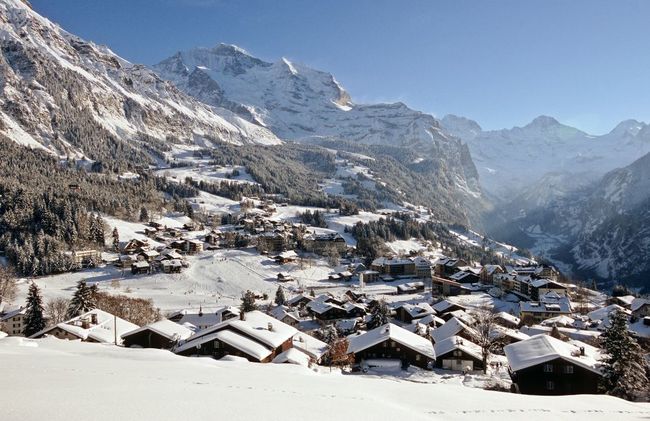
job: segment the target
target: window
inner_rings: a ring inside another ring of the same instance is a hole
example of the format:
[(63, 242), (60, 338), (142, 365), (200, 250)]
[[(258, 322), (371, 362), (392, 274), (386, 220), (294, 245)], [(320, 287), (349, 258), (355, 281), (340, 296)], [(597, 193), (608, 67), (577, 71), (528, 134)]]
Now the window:
[(220, 349), (221, 347), (221, 343), (217, 340), (215, 340), (214, 343), (214, 348), (216, 349)]
[(574, 366), (572, 365), (566, 365), (564, 368), (564, 372), (567, 374), (573, 374), (574, 372)]
[(415, 360), (418, 361), (422, 360), (421, 359), (421, 358), (420, 354), (416, 354)]
[(462, 355), (462, 351), (460, 350), (454, 350), (453, 353), (453, 355), (457, 357), (461, 357)]
[(547, 373), (552, 373), (553, 371), (553, 364), (545, 364), (544, 367), (544, 372)]
[(551, 391), (554, 390), (554, 382), (552, 381), (547, 381), (546, 384), (546, 389)]

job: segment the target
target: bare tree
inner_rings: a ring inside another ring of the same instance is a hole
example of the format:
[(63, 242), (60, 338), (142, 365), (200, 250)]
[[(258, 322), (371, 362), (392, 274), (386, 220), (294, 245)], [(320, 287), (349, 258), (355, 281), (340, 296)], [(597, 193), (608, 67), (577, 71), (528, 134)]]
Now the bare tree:
[(349, 341), (345, 338), (339, 338), (333, 340), (326, 356), (329, 361), (330, 367), (334, 366), (342, 369), (344, 368), (351, 367), (354, 363), (355, 359), (353, 354), (348, 354)]
[(45, 308), (45, 313), (47, 318), (50, 325), (55, 325), (62, 322), (66, 320), (66, 316), (67, 310), (69, 304), (69, 300), (59, 297), (48, 301)]
[(332, 245), (328, 246), (324, 249), (324, 255), (327, 259), (329, 265), (332, 266), (337, 266), (339, 263), (340, 259), (340, 255), (338, 251), (335, 246)]
[(476, 332), (475, 338), (476, 342), (481, 348), (482, 352), (483, 372), (486, 373), (488, 360), (492, 352), (498, 348), (502, 344), (503, 335), (496, 321), (496, 314), (495, 309), (487, 305), (476, 309), (473, 313), (476, 323), (473, 327)]
[(3, 266), (0, 266), (0, 305), (4, 302), (10, 302), (14, 299), (16, 295), (17, 289), (16, 281), (12, 270)]

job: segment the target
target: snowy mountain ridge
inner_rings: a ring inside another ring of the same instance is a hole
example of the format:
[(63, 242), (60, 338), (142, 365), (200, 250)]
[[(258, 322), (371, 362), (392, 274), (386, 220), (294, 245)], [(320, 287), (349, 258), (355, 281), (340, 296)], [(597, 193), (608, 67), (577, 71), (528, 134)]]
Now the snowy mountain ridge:
[(482, 187), (500, 199), (510, 198), (528, 187), (537, 183), (548, 173), (564, 173), (568, 175), (578, 175), (584, 180), (594, 181), (607, 172), (628, 165), (650, 151), (650, 125), (634, 120), (625, 120), (608, 133), (600, 136), (591, 135), (575, 128), (562, 124), (552, 117), (540, 116), (525, 126), (484, 132), (476, 122), (462, 117), (447, 115), (442, 120), (442, 127), (468, 144), (480, 176)]
[(142, 65), (132, 64), (116, 55), (109, 48), (85, 41), (67, 32), (34, 11), (25, 3), (19, 0), (0, 0), (0, 44), (2, 51), (0, 59), (0, 88), (2, 95), (0, 102), (0, 132), (21, 143), (46, 149), (60, 155), (84, 156), (93, 151), (80, 144), (66, 127), (84, 119), (90, 129), (118, 142), (127, 141), (135, 148), (142, 135), (163, 141), (171, 137), (184, 142), (208, 142), (218, 140), (240, 144), (258, 142), (268, 144), (280, 143), (279, 139), (268, 130), (249, 122), (230, 111), (208, 106), (186, 95)]

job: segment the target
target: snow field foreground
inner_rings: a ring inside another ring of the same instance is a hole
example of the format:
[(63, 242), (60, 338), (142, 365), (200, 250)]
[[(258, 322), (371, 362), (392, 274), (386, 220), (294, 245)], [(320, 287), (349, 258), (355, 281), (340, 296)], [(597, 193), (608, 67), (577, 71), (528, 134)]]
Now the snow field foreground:
[(9, 337), (0, 339), (0, 360), (2, 367), (3, 390), (0, 408), (0, 418), (4, 421), (60, 421), (84, 419), (103, 420), (182, 420), (187, 419), (280, 420), (289, 417), (312, 420), (330, 420), (338, 415), (357, 420), (503, 420), (514, 416), (525, 417), (526, 421), (543, 420), (633, 420), (650, 418), (650, 406), (632, 403), (606, 396), (592, 396), (538, 397), (486, 391), (447, 384), (427, 384), (372, 378), (326, 371), (316, 372), (300, 366), (267, 364), (180, 357), (166, 351), (118, 348), (114, 346), (65, 341), (52, 338), (37, 340)]

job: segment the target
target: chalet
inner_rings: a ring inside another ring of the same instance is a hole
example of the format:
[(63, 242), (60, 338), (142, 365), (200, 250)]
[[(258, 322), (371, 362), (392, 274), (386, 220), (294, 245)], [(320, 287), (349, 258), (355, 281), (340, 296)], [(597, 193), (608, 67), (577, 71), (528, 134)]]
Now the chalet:
[(271, 253), (279, 253), (285, 251), (287, 248), (287, 240), (286, 236), (277, 232), (267, 232), (258, 236), (257, 240), (259, 249)]
[(399, 294), (412, 294), (422, 292), (425, 290), (425, 286), (424, 282), (408, 282), (410, 283), (401, 284), (397, 286), (398, 295)]
[(465, 339), (474, 340), (478, 337), (478, 333), (475, 330), (456, 318), (452, 318), (444, 323), (443, 325), (430, 331), (430, 335), (435, 344), (436, 343), (453, 336), (459, 336)]
[(362, 319), (357, 317), (358, 318), (354, 318), (338, 320), (335, 324), (337, 331), (344, 335), (348, 335), (356, 332)]
[(310, 356), (313, 362), (318, 363), (321, 359), (329, 350), (329, 345), (305, 333), (298, 331), (292, 339), (293, 347), (305, 353)]
[(448, 277), (459, 271), (460, 267), (469, 266), (467, 262), (463, 259), (449, 258), (446, 257), (438, 259), (435, 263), (435, 271), (437, 276), (444, 277)]
[(277, 281), (280, 282), (289, 282), (294, 280), (294, 279), (291, 275), (280, 272), (280, 273), (277, 274)]
[(380, 257), (374, 260), (371, 264), (370, 269), (379, 272), (380, 274), (384, 274), (392, 276), (415, 276), (415, 262), (411, 259), (404, 259)]
[(222, 237), (221, 233), (215, 232), (214, 231), (207, 234), (204, 239), (206, 243), (207, 243), (214, 246), (215, 245), (219, 245), (221, 241)]
[(442, 295), (449, 296), (454, 296), (468, 294), (471, 292), (466, 286), (458, 282), (436, 276), (432, 276), (432, 289), (438, 293)]
[(465, 307), (459, 304), (454, 303), (448, 300), (442, 300), (432, 305), (432, 307), (438, 315), (441, 315), (452, 311), (461, 310), (465, 311), (466, 309)]
[(170, 349), (176, 344), (181, 341), (188, 339), (194, 332), (185, 326), (176, 323), (166, 319), (159, 321), (134, 330), (121, 335), (124, 347), (150, 348), (165, 349)]
[(520, 331), (530, 336), (533, 336), (541, 334), (551, 335), (554, 331), (558, 332), (560, 336), (576, 340), (591, 343), (596, 343), (599, 339), (602, 333), (598, 331), (592, 330), (581, 329), (570, 327), (549, 326), (535, 325), (530, 326), (521, 326)]
[(494, 315), (495, 322), (502, 326), (510, 328), (518, 328), (520, 324), (521, 320), (517, 317), (509, 313), (505, 312), (499, 312)]
[(489, 285), (493, 284), (494, 276), (496, 274), (504, 273), (504, 269), (499, 265), (486, 265), (482, 267), (482, 268), (479, 274), (479, 279), (482, 284)]
[(365, 270), (359, 273), (359, 277), (360, 283), (364, 284), (378, 281), (380, 273), (378, 271), (372, 270)]
[(293, 338), (298, 332), (295, 328), (257, 310), (243, 314), (240, 318), (227, 320), (204, 330), (196, 334), (176, 348), (175, 353), (186, 356), (209, 356), (216, 359), (229, 355), (239, 356), (254, 362), (270, 362), (281, 353), (293, 347)]
[(434, 348), (436, 356), (435, 366), (443, 369), (459, 371), (466, 371), (483, 370), (482, 350), (480, 346), (467, 339), (457, 336), (451, 336), (447, 338), (435, 343)]
[(136, 254), (151, 248), (147, 239), (139, 240), (141, 239), (132, 239), (126, 243), (122, 250), (124, 254)]
[(490, 336), (493, 340), (498, 341), (499, 345), (503, 346), (521, 341), (530, 338), (530, 336), (518, 330), (497, 325), (492, 328), (490, 332)]
[(436, 328), (445, 324), (444, 320), (433, 314), (429, 314), (420, 318), (417, 318), (412, 321), (412, 323), (421, 325), (433, 328)]
[(203, 310), (201, 306), (198, 311), (194, 310), (182, 310), (170, 315), (168, 319), (176, 323), (183, 325), (190, 325), (195, 327), (199, 330), (205, 329), (209, 327), (230, 319), (239, 317), (240, 313), (238, 307), (225, 306), (212, 310)]
[(416, 256), (413, 260), (415, 264), (415, 276), (418, 278), (424, 278), (428, 279), (432, 277), (433, 271), (431, 262), (427, 259), (420, 256)]
[(146, 261), (137, 261), (131, 264), (131, 271), (133, 275), (146, 274), (152, 273), (151, 272), (151, 265)]
[(312, 252), (321, 255), (328, 250), (333, 249), (340, 254), (346, 253), (347, 245), (344, 238), (338, 233), (333, 232), (331, 233), (323, 233), (315, 234), (317, 233), (306, 235), (303, 239), (303, 249), (308, 252)]
[(11, 336), (23, 335), (25, 318), (26, 313), (27, 309), (22, 306), (18, 308), (10, 311), (0, 313), (0, 327), (3, 327), (5, 333)]
[(390, 323), (361, 334), (348, 337), (348, 354), (354, 354), (356, 362), (363, 366), (365, 360), (382, 359), (391, 359), (401, 361), (402, 367), (413, 365), (423, 368), (429, 368), (436, 358), (435, 352), (432, 343), (428, 340), (396, 325)]
[(195, 254), (199, 253), (203, 251), (203, 245), (204, 245), (202, 241), (196, 239), (192, 239), (187, 241), (187, 252), (190, 254)]
[(145, 262), (150, 262), (154, 261), (156, 257), (157, 257), (161, 254), (155, 250), (144, 250), (140, 252), (137, 255), (138, 260), (147, 261)]
[(455, 273), (449, 276), (449, 280), (450, 279), (459, 283), (463, 284), (467, 284), (478, 283), (480, 280), (479, 275), (471, 271), (462, 270)]
[(83, 267), (93, 267), (102, 262), (102, 258), (101, 251), (93, 249), (86, 250), (80, 250), (72, 251), (70, 254), (73, 263), (78, 266)]
[(520, 302), (520, 317), (526, 324), (538, 323), (546, 319), (562, 315), (569, 315), (572, 313), (571, 304), (567, 297), (554, 301), (556, 302), (524, 301)]
[(181, 260), (177, 259), (171, 259), (169, 260), (162, 260), (159, 264), (160, 268), (163, 272), (164, 273), (180, 273), (182, 269), (182, 265)]
[(52, 336), (61, 339), (76, 340), (80, 340), (84, 342), (107, 343), (115, 343), (120, 344), (121, 340), (121, 335), (139, 328), (138, 326), (104, 311), (95, 309), (64, 322), (59, 323), (53, 326), (47, 328), (31, 336), (31, 338), (41, 338), (47, 336)]
[(304, 307), (313, 300), (313, 297), (306, 296), (301, 294), (302, 295), (295, 296), (288, 300), (286, 304), (291, 307)]
[(453, 311), (445, 313), (439, 316), (444, 320), (448, 321), (455, 318), (469, 326), (476, 324), (476, 319), (469, 313), (463, 310), (455, 310)]
[(181, 260), (183, 257), (177, 250), (173, 249), (164, 249), (160, 254), (160, 255), (155, 258), (156, 261), (171, 260)]
[(311, 315), (320, 320), (331, 320), (345, 318), (348, 316), (346, 309), (334, 303), (318, 300), (314, 300), (306, 305), (306, 307)]
[(411, 323), (413, 320), (418, 319), (431, 314), (435, 314), (435, 310), (426, 302), (422, 302), (415, 305), (406, 303), (401, 305), (396, 308), (394, 318), (404, 323)]
[(362, 317), (366, 315), (367, 314), (367, 310), (365, 306), (361, 304), (357, 303), (352, 303), (348, 302), (343, 305), (343, 307), (346, 311), (347, 317)]
[(296, 327), (300, 321), (299, 316), (298, 318), (297, 312), (289, 311), (288, 307), (282, 306), (277, 306), (270, 311), (271, 315), (278, 320), (288, 325)]
[(183, 239), (176, 239), (178, 240), (174, 240), (169, 243), (169, 247), (178, 251), (184, 252), (187, 253), (189, 249), (189, 244), (187, 240)]
[(550, 395), (593, 394), (600, 393), (598, 386), (602, 377), (599, 365), (601, 356), (598, 349), (578, 341), (565, 342), (547, 335), (537, 335), (526, 340), (506, 346), (504, 350), (510, 367), (510, 374), (517, 391), (523, 394)]
[(632, 312), (632, 316), (638, 319), (642, 319), (646, 317), (650, 316), (650, 299), (637, 298), (632, 301), (630, 308)]
[(295, 251), (291, 250), (292, 251), (285, 251), (281, 253), (274, 257), (274, 260), (279, 264), (285, 264), (294, 262), (298, 259), (298, 255)]

